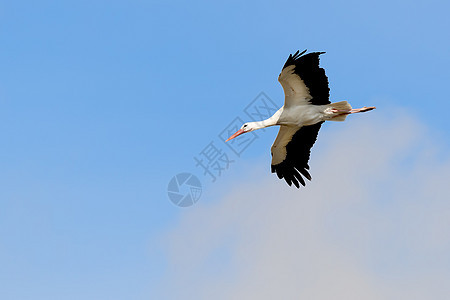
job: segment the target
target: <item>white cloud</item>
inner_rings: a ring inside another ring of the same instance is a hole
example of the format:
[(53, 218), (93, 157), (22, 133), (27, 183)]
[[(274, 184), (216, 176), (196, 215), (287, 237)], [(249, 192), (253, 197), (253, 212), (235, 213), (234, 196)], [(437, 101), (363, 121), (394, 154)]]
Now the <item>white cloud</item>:
[(196, 206), (187, 210), (177, 226), (165, 239), (170, 266), (160, 292), (173, 299), (446, 299), (450, 293), (450, 202), (447, 193), (450, 176), (449, 156), (442, 157), (438, 150), (446, 146), (427, 138), (427, 130), (411, 118), (404, 117), (388, 120), (366, 115), (362, 118), (354, 118), (344, 125), (330, 128), (321, 133), (320, 140), (314, 150), (311, 164), (313, 179), (305, 189), (288, 188), (284, 182), (267, 173), (266, 161), (255, 167), (250, 176), (221, 200), (213, 203), (200, 201)]

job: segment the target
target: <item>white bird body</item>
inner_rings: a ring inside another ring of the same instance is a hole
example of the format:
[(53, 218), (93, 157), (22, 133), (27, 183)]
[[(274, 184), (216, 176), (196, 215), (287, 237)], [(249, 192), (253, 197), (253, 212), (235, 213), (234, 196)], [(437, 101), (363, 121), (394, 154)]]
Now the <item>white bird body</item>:
[(328, 106), (297, 105), (299, 106), (293, 106), (286, 108), (283, 107), (283, 111), (277, 123), (279, 125), (288, 125), (300, 127), (305, 126), (312, 125), (325, 120), (325, 111)]
[(311, 148), (316, 140), (321, 124), (325, 121), (344, 121), (347, 115), (371, 110), (376, 107), (365, 107), (358, 109), (353, 109), (347, 101), (342, 101), (330, 104), (328, 80), (323, 69), (319, 67), (319, 55), (325, 52), (316, 52), (303, 55), (306, 51), (301, 52), (297, 51), (294, 55), (290, 55), (283, 68), (278, 79), (282, 86), (285, 94), (285, 104), (271, 117), (262, 121), (245, 123), (240, 130), (231, 136), (227, 141), (241, 134), (262, 128), (277, 125), (281, 126), (279, 132), (271, 148), (272, 158), (272, 172), (277, 174), (280, 179), (284, 178), (289, 185), (293, 183), (298, 188), (300, 184), (305, 185), (304, 177), (311, 181), (308, 162)]

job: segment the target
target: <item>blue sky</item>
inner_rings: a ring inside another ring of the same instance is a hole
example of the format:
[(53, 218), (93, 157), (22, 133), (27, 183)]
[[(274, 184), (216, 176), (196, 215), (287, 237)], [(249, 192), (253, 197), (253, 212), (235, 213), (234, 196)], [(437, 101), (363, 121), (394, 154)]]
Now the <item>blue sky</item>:
[[(258, 186), (258, 180), (277, 181), (269, 172), (270, 146), (276, 134), (276, 128), (265, 131), (215, 183), (210, 183), (195, 166), (193, 158), (229, 124), (262, 91), (281, 107), (283, 100), (282, 90), (276, 79), (288, 55), (296, 50), (327, 51), (320, 61), (329, 76), (332, 101), (349, 100), (354, 107), (373, 105), (379, 108), (370, 115), (362, 115), (343, 124), (328, 124), (322, 132), (325, 139), (364, 126), (364, 122), (395, 125), (398, 115), (414, 120), (401, 134), (414, 134), (433, 145), (433, 162), (448, 161), (449, 126), (446, 108), (450, 75), (449, 6), (448, 1), (344, 1), (214, 2), (206, 1), (174, 2), (132, 1), (0, 1), (0, 131), (1, 137), (0, 176), (3, 183), (0, 192), (0, 298), (6, 299), (164, 299), (167, 278), (178, 276), (165, 241), (194, 215), (217, 213), (217, 209), (207, 210), (204, 206), (225, 205), (228, 193), (247, 183)], [(199, 204), (182, 210), (172, 204), (167, 197), (167, 185), (172, 176), (181, 172), (197, 173), (205, 187)], [(204, 262), (207, 272), (198, 271), (200, 281), (217, 267), (225, 267), (228, 259)], [(325, 157), (333, 144), (317, 145), (318, 157)], [(406, 159), (394, 172), (404, 172), (412, 163)], [(385, 143), (383, 135), (376, 135), (379, 139), (375, 146)], [(380, 126), (387, 133), (395, 132), (395, 128)], [(415, 153), (406, 157), (416, 160), (422, 156)], [(436, 200), (436, 211), (442, 210), (442, 203)], [(373, 206), (382, 211), (384, 201)]]

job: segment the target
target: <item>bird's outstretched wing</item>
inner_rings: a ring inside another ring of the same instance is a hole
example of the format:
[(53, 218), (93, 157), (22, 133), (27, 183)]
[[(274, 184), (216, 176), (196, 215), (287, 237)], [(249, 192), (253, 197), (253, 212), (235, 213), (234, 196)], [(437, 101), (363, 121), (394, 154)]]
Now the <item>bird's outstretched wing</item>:
[(298, 51), (293, 55), (291, 54), (288, 58), (279, 76), (278, 80), (281, 84), (284, 90), (285, 96), (285, 107), (296, 105), (305, 105), (309, 104), (318, 105), (323, 105), (331, 103), (329, 100), (329, 92), (328, 79), (323, 68), (319, 68), (319, 55), (326, 52), (314, 52), (303, 55), (306, 51), (306, 50), (300, 53)]
[(310, 150), (316, 141), (322, 122), (313, 125), (301, 127), (295, 127), (282, 125), (275, 141), (271, 149), (272, 157), (272, 162), (271, 169), (272, 173), (276, 173), (279, 178), (284, 178), (290, 187), (293, 183), (299, 189), (299, 183), (305, 186), (305, 182), (304, 178), (311, 180), (311, 177), (308, 171), (309, 167), (308, 163), (310, 156)]

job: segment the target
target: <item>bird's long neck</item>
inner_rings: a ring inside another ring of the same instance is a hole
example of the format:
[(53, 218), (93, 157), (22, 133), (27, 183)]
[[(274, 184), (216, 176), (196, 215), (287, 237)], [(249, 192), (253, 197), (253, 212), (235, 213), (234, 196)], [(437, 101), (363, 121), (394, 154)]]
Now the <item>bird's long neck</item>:
[(253, 122), (252, 123), (256, 128), (254, 129), (259, 129), (268, 127), (276, 125), (279, 118), (283, 110), (283, 107), (282, 107), (271, 117), (265, 120)]
[(276, 125), (276, 122), (271, 122), (273, 121), (269, 119), (261, 121), (251, 122), (252, 126), (254, 129), (255, 130), (272, 126)]

